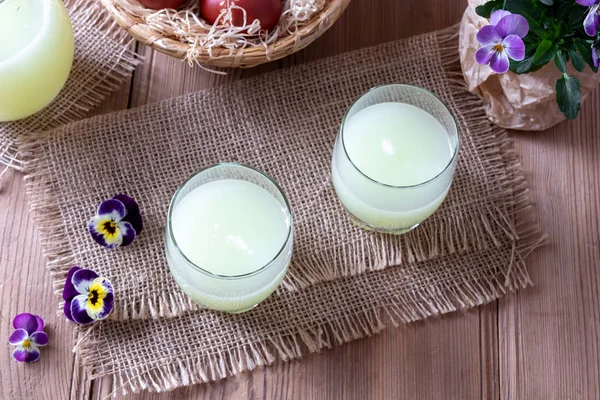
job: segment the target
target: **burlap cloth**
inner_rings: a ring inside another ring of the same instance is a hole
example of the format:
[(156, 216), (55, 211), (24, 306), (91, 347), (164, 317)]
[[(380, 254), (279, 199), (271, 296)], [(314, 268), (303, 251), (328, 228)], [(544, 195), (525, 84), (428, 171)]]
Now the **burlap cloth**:
[(31, 132), (41, 132), (82, 118), (105, 99), (107, 95), (119, 88), (121, 83), (130, 77), (133, 70), (140, 60), (129, 48), (132, 39), (116, 25), (102, 6), (95, 0), (66, 0), (65, 4), (68, 8), (74, 32), (75, 42), (74, 63), (67, 83), (55, 100), (47, 107), (38, 113), (26, 119), (13, 122), (0, 122), (0, 173), (2, 164), (18, 169), (22, 169), (22, 159), (18, 156), (16, 140), (19, 135)]
[[(456, 26), (446, 30), (369, 48), (139, 108), (77, 122), (39, 136), (26, 136), (20, 149), (26, 160), (27, 189), (58, 293), (61, 289), (67, 269), (75, 264), (91, 268), (110, 278), (117, 292), (113, 319), (96, 325), (78, 344), (82, 361), (92, 377), (114, 376), (114, 390), (162, 390), (218, 379), (280, 358), (285, 360), (380, 331), (386, 322), (406, 322), (490, 302), (507, 291), (531, 284), (522, 258), (540, 243), (523, 176), (506, 131), (489, 125), (480, 100), (465, 89), (458, 62)], [(280, 182), (289, 197), (295, 219), (296, 240), (290, 272), (276, 294), (250, 312), (235, 316), (199, 310), (180, 292), (170, 277), (164, 255), (164, 229), (169, 201), (177, 186), (196, 169), (224, 160), (244, 162), (264, 170)], [(403, 236), (377, 235), (353, 227), (336, 198), (330, 179), (331, 150), (343, 114), (353, 100), (372, 86), (392, 82), (408, 82), (433, 90), (451, 107), (461, 128), (461, 149), (454, 183), (446, 201), (434, 215), (413, 232)], [(130, 248), (109, 251), (97, 246), (84, 228), (99, 202), (120, 191), (138, 199), (145, 219), (145, 231)]]

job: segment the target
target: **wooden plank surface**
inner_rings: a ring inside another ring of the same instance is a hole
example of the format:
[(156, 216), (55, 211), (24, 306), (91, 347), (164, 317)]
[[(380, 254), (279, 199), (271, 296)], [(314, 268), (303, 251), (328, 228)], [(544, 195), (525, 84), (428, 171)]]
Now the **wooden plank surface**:
[[(551, 244), (532, 255), (528, 262), (536, 287), (512, 295), (479, 309), (387, 330), (383, 333), (289, 363), (280, 363), (213, 384), (182, 389), (166, 394), (147, 394), (126, 396), (130, 399), (426, 399), (600, 399), (600, 299), (598, 270), (600, 262), (600, 118), (595, 111), (600, 108), (600, 93), (598, 89), (585, 103), (578, 121), (562, 124), (546, 132), (513, 134), (544, 231), (550, 235)], [(36, 232), (26, 209), (24, 185), (20, 174), (10, 171), (0, 184), (0, 330), (4, 343), (10, 334), (12, 318), (18, 313), (26, 311), (41, 314), (47, 322), (51, 345), (43, 350), (42, 361), (32, 365), (19, 365), (10, 358), (10, 346), (0, 346), (0, 399), (103, 399), (112, 391), (111, 381), (101, 380), (87, 387), (79, 370), (74, 367), (71, 327), (55, 314), (56, 305)], [(137, 51), (146, 57), (146, 62), (137, 69), (131, 83), (110, 98), (98, 113), (146, 104), (272, 70), (367, 46), (445, 27), (459, 21), (465, 1), (413, 0), (354, 0), (339, 22), (312, 46), (283, 60), (249, 70), (230, 71), (226, 76), (211, 74), (140, 46)]]

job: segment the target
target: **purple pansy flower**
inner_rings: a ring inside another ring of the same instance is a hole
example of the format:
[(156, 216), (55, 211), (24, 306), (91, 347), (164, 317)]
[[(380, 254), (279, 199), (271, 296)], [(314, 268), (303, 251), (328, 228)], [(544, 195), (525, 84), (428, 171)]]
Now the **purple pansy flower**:
[(39, 347), (47, 345), (49, 341), (48, 336), (44, 331), (44, 322), (41, 317), (27, 313), (23, 313), (16, 316), (13, 321), (13, 326), (15, 330), (9, 338), (9, 343), (18, 347), (12, 353), (13, 358), (19, 362), (36, 362), (40, 357)]
[(63, 291), (63, 299), (65, 300), (64, 311), (65, 316), (70, 320), (80, 324), (88, 324), (98, 320), (102, 320), (108, 317), (113, 308), (114, 302), (114, 297), (112, 285), (108, 279), (100, 276), (94, 271), (74, 266), (69, 270)]
[(597, 32), (597, 28), (600, 23), (600, 0), (576, 0), (576, 3), (583, 6), (589, 7), (588, 13), (583, 23), (585, 32), (590, 36), (595, 36)]
[(598, 68), (600, 63), (600, 38), (597, 38), (592, 45), (592, 57), (593, 63), (596, 68)]
[(108, 248), (112, 248), (130, 245), (143, 228), (142, 218), (138, 204), (129, 196), (123, 194), (119, 194), (110, 199), (102, 202), (98, 208), (97, 213), (88, 223), (88, 229), (93, 239), (99, 244)]
[(476, 53), (476, 61), (480, 64), (489, 64), (492, 70), (498, 73), (503, 73), (507, 71), (509, 67), (509, 58), (518, 61), (523, 60), (525, 55), (525, 47), (522, 38), (526, 36), (529, 30), (529, 26), (527, 21), (523, 16), (503, 10), (498, 10), (491, 14), (490, 25), (484, 26), (477, 34), (477, 40), (483, 46)]

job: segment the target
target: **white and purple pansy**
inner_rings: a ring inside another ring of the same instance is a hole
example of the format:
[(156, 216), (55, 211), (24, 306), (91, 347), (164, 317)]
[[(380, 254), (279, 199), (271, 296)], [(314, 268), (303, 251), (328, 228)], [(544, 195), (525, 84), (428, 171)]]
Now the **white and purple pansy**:
[(600, 25), (600, 0), (576, 0), (577, 4), (587, 7), (589, 7), (587, 15), (583, 23), (584, 29), (587, 35), (592, 36), (592, 37), (596, 36), (598, 26)]
[(99, 275), (94, 271), (74, 266), (69, 270), (63, 291), (63, 299), (65, 300), (64, 311), (65, 316), (70, 320), (79, 324), (87, 324), (107, 318), (113, 309), (114, 301), (113, 287), (109, 280)]
[(23, 313), (16, 316), (13, 321), (13, 326), (16, 330), (9, 336), (9, 343), (17, 347), (12, 354), (13, 358), (18, 362), (34, 362), (40, 359), (40, 352), (39, 347), (48, 345), (49, 340), (48, 335), (43, 331), (44, 327), (44, 322), (41, 317), (27, 313)]
[(143, 229), (143, 223), (139, 207), (133, 198), (123, 194), (118, 194), (112, 198), (102, 202), (98, 208), (96, 215), (88, 222), (88, 229), (93, 239), (99, 244), (108, 248), (115, 248), (121, 246), (127, 246), (131, 244)]
[(489, 64), (492, 70), (498, 73), (505, 73), (509, 68), (509, 59), (520, 61), (524, 59), (525, 55), (525, 46), (522, 39), (526, 36), (529, 31), (529, 25), (527, 21), (523, 16), (503, 10), (497, 10), (491, 14), (490, 20), (490, 24), (485, 26), (477, 33), (476, 37), (478, 41), (482, 46), (476, 53), (476, 61), (480, 64)]

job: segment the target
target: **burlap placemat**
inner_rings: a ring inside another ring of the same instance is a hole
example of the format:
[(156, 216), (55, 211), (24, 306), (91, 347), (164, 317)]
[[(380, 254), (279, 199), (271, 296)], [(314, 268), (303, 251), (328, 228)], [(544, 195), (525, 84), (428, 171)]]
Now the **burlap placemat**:
[[(489, 125), (480, 100), (466, 91), (458, 63), (456, 27), (446, 30), (342, 55), (140, 108), (85, 120), (37, 136), (27, 135), (19, 149), (25, 157), (29, 200), (39, 227), (57, 292), (61, 290), (67, 269), (75, 264), (91, 268), (110, 278), (117, 292), (113, 319), (94, 326), (79, 344), (83, 362), (92, 377), (112, 375), (117, 389), (140, 390), (167, 390), (182, 385), (218, 379), (281, 358), (285, 360), (299, 356), (306, 348), (310, 351), (369, 335), (382, 329), (386, 321), (411, 321), (492, 301), (509, 289), (523, 288), (530, 283), (523, 259), (541, 240), (527, 196), (526, 185), (506, 131)], [(167, 208), (173, 191), (186, 177), (200, 167), (223, 160), (240, 161), (265, 170), (280, 182), (291, 202), (297, 233), (291, 269), (279, 291), (251, 312), (235, 316), (199, 310), (177, 289), (165, 263), (163, 239)], [(438, 94), (454, 111), (461, 128), (461, 151), (453, 187), (439, 211), (414, 231), (400, 237), (363, 232), (351, 225), (336, 198), (330, 180), (330, 160), (332, 147), (343, 113), (355, 98), (374, 85), (392, 82), (407, 82), (428, 88)], [(88, 236), (85, 225), (100, 201), (118, 192), (126, 192), (140, 201), (146, 229), (132, 247), (111, 251), (100, 248)]]
[(19, 135), (31, 132), (39, 132), (60, 126), (82, 118), (105, 99), (107, 95), (119, 88), (121, 83), (129, 77), (141, 59), (128, 49), (132, 40), (128, 34), (116, 25), (102, 6), (94, 0), (65, 0), (74, 31), (75, 47), (74, 61), (70, 76), (63, 90), (50, 105), (38, 113), (26, 119), (12, 122), (0, 122), (0, 163), (17, 169), (22, 169), (22, 159), (18, 156), (16, 140)]
[[(73, 265), (81, 265), (96, 270), (111, 279), (117, 291), (114, 318), (128, 319), (178, 315), (196, 308), (177, 287), (168, 270), (163, 252), (163, 238), (169, 201), (177, 186), (195, 170), (219, 161), (240, 161), (264, 170), (280, 182), (290, 200), (295, 219), (294, 256), (290, 270), (282, 286), (283, 290), (294, 290), (314, 283), (415, 261), (423, 261), (455, 253), (509, 245), (518, 237), (513, 222), (516, 178), (510, 175), (503, 154), (503, 132), (494, 130), (481, 116), (481, 103), (462, 89), (458, 76), (444, 68), (456, 61), (455, 42), (447, 38), (448, 59), (441, 58), (438, 40), (420, 37), (355, 52), (210, 90), (200, 92), (152, 105), (77, 122), (44, 134), (25, 137), (21, 150), (27, 160), (29, 198), (37, 219), (58, 293), (68, 269)], [(354, 99), (372, 86), (389, 82), (409, 82), (435, 91), (454, 111), (462, 130), (461, 149), (454, 183), (448, 198), (434, 215), (417, 230), (399, 237), (368, 233), (350, 225), (330, 183), (331, 150), (343, 113)], [(132, 247), (108, 252), (92, 241), (84, 227), (99, 202), (117, 192), (129, 193), (139, 201), (145, 218), (145, 231)]]

